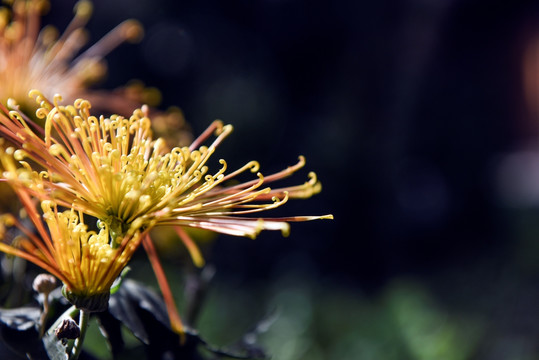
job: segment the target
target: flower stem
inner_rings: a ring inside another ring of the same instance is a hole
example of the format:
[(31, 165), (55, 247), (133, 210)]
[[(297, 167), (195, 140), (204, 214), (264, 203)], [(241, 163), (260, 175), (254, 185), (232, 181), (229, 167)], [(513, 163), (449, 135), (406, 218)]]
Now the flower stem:
[(49, 293), (44, 293), (43, 296), (44, 296), (43, 307), (43, 311), (40, 317), (40, 326), (39, 330), (40, 338), (42, 338), (44, 333), (47, 318), (49, 309)]
[(87, 311), (82, 309), (80, 311), (79, 325), (80, 331), (80, 336), (76, 340), (73, 348), (73, 352), (69, 360), (77, 360), (81, 352), (84, 339), (88, 325), (90, 314), (91, 313)]

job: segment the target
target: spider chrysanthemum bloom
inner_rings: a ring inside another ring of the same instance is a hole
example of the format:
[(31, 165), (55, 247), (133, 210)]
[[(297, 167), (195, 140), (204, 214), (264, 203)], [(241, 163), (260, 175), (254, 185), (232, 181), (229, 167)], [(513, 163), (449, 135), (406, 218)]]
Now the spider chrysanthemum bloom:
[(143, 234), (127, 234), (119, 246), (111, 248), (109, 230), (106, 226), (96, 231), (89, 231), (82, 214), (72, 210), (61, 211), (54, 202), (48, 200), (41, 202), (41, 213), (35, 208), (35, 203), (26, 192), (24, 188), (14, 187), (34, 227), (28, 228), (12, 215), (3, 215), (0, 219), (3, 227), (17, 227), (20, 231), (20, 235), (9, 240), (4, 232), (0, 244), (0, 251), (12, 255), (24, 258), (46, 270), (62, 281), (64, 285), (64, 294), (69, 301), (79, 308), (88, 311), (102, 311), (107, 308), (111, 287), (122, 271), (141, 242)]
[[(9, 148), (0, 154), (0, 159), (4, 169), (3, 178), (16, 187), (22, 187), (37, 199), (54, 201), (60, 206), (71, 208), (96, 218), (109, 229), (112, 249), (121, 245), (127, 233), (144, 232), (142, 242), (151, 260), (169, 307), (173, 304), (152, 243), (147, 233), (152, 228), (166, 225), (174, 227), (187, 247), (197, 265), (203, 265), (203, 259), (194, 243), (182, 229), (186, 227), (198, 228), (231, 235), (254, 238), (263, 230), (279, 230), (287, 235), (289, 228), (288, 222), (329, 218), (333, 216), (295, 216), (283, 218), (260, 217), (258, 213), (281, 206), (291, 198), (307, 198), (321, 191), (321, 186), (314, 173), (309, 173), (309, 180), (300, 185), (283, 188), (269, 188), (269, 184), (289, 176), (304, 166), (304, 159), (282, 171), (265, 177), (259, 171), (259, 164), (253, 160), (235, 171), (227, 171), (227, 162), (221, 158), (218, 170), (210, 171), (209, 161), (219, 145), (232, 132), (232, 126), (216, 121), (188, 147), (168, 149), (162, 139), (153, 139), (146, 108), (136, 110), (130, 118), (114, 115), (108, 118), (91, 116), (89, 101), (79, 99), (72, 105), (62, 106), (60, 96), (55, 96), (53, 104), (36, 91), (32, 91), (40, 106), (36, 114), (46, 122), (44, 128), (35, 125), (23, 114), (15, 110), (0, 116), (0, 134), (19, 149)], [(240, 175), (251, 173), (254, 179), (244, 182), (237, 181)]]
[(82, 0), (76, 4), (74, 17), (63, 33), (59, 35), (57, 30), (49, 25), (41, 29), (41, 16), (49, 7), (48, 0), (13, 0), (10, 6), (0, 7), (0, 85), (0, 100), (4, 103), (9, 98), (14, 98), (22, 107), (35, 108), (35, 103), (28, 101), (27, 92), (33, 88), (38, 88), (49, 97), (60, 91), (70, 100), (80, 97), (89, 98), (106, 110), (116, 112), (130, 111), (137, 102), (121, 91), (107, 92), (105, 97), (102, 91), (91, 91), (87, 88), (106, 75), (106, 66), (103, 59), (105, 55), (124, 41), (133, 41), (141, 38), (142, 28), (135, 20), (127, 20), (123, 22), (85, 51), (79, 54), (80, 50), (86, 45), (88, 37), (84, 28), (93, 11), (90, 1)]
[[(0, 134), (20, 149), (6, 152), (2, 157), (6, 179), (24, 184), (37, 198), (55, 200), (60, 205), (73, 208), (95, 217), (109, 226), (113, 235), (121, 235), (130, 229), (149, 228), (161, 225), (199, 228), (227, 234), (254, 238), (261, 230), (280, 230), (285, 234), (288, 230), (287, 222), (313, 220), (321, 217), (302, 216), (276, 219), (260, 217), (243, 217), (281, 206), (290, 198), (307, 198), (321, 191), (321, 186), (314, 173), (309, 173), (309, 181), (297, 186), (273, 189), (266, 185), (292, 174), (304, 165), (304, 157), (295, 165), (275, 174), (265, 177), (259, 171), (259, 164), (253, 160), (235, 171), (227, 172), (226, 160), (219, 160), (220, 168), (212, 173), (207, 164), (220, 143), (232, 132), (232, 126), (216, 121), (188, 147), (167, 149), (162, 139), (152, 139), (151, 123), (144, 108), (136, 110), (130, 118), (114, 115), (109, 118), (92, 116), (90, 112), (91, 105), (88, 101), (79, 99), (72, 105), (62, 106), (58, 95), (52, 104), (36, 90), (33, 94), (41, 105), (36, 113), (46, 121), (44, 129), (29, 123), (20, 112), (14, 111), (0, 118)], [(255, 174), (253, 180), (232, 184), (231, 180), (249, 172)], [(209, 146), (203, 145), (212, 135), (216, 135)], [(12, 165), (17, 160), (23, 167)]]

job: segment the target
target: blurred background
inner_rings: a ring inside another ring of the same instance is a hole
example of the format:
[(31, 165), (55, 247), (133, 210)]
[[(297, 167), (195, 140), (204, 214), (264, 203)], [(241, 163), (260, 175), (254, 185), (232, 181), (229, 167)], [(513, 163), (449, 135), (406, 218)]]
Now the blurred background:
[[(224, 236), (202, 244), (207, 260), (217, 270), (197, 325), (202, 335), (215, 344), (232, 342), (275, 308), (278, 316), (260, 341), (277, 360), (412, 359), (539, 359), (539, 147), (539, 6), (536, 1), (507, 2), (448, 0), (354, 1), (261, 0), (195, 1), (159, 0), (94, 0), (95, 10), (88, 26), (93, 43), (123, 19), (136, 18), (144, 24), (146, 37), (137, 45), (125, 44), (108, 56), (109, 77), (99, 86), (112, 89), (135, 79), (162, 91), (161, 109), (179, 106), (196, 136), (218, 117), (236, 128), (215, 156), (226, 158), (232, 168), (256, 158), (266, 174), (295, 163), (299, 154), (307, 157), (306, 171), (298, 173), (290, 183), (302, 183), (313, 169), (323, 184), (322, 193), (306, 201), (293, 201), (274, 212), (274, 216), (334, 214), (335, 220), (293, 224), (289, 238), (265, 232), (254, 241)], [(184, 254), (164, 257), (179, 299), (190, 265)], [(73, 1), (52, 0), (52, 10), (44, 19), (63, 29), (71, 17)], [(131, 275), (153, 281), (142, 253)]]

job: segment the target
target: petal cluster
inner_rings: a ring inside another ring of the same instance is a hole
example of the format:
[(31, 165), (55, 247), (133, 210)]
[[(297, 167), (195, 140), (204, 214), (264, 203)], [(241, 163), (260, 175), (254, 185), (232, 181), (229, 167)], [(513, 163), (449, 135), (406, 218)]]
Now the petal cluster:
[(76, 213), (73, 209), (60, 211), (55, 203), (50, 201), (41, 201), (41, 212), (36, 208), (35, 203), (28, 195), (24, 188), (14, 187), (23, 204), (28, 217), (33, 224), (30, 229), (12, 215), (4, 215), (1, 220), (3, 229), (14, 227), (18, 229), (18, 235), (10, 239), (4, 232), (0, 244), (0, 250), (8, 254), (21, 257), (34, 263), (53, 274), (63, 282), (69, 299), (81, 307), (91, 311), (102, 310), (106, 308), (111, 286), (120, 274), (140, 244), (142, 238), (138, 234), (133, 236), (126, 236), (117, 248), (111, 247), (109, 229), (105, 226), (96, 231), (90, 231), (84, 222), (82, 214)]
[[(293, 174), (304, 166), (306, 160), (301, 156), (296, 164), (269, 176), (263, 176), (256, 161), (250, 161), (238, 169), (229, 171), (225, 159), (213, 161), (212, 156), (219, 146), (232, 131), (233, 127), (216, 120), (189, 146), (168, 149), (163, 139), (152, 137), (151, 123), (146, 106), (136, 110), (129, 118), (117, 115), (108, 117), (91, 115), (91, 102), (80, 98), (69, 105), (61, 105), (61, 96), (55, 96), (52, 102), (36, 90), (30, 92), (39, 105), (35, 115), (43, 120), (44, 128), (36, 124), (10, 101), (11, 111), (0, 104), (0, 134), (10, 146), (0, 149), (0, 160), (3, 170), (1, 180), (9, 183), (19, 196), (40, 236), (25, 231), (28, 239), (18, 243), (0, 243), (0, 251), (26, 258), (59, 277), (67, 287), (66, 297), (78, 306), (93, 309), (105, 304), (112, 283), (126, 265), (136, 248), (142, 243), (148, 255), (163, 293), (173, 329), (182, 334), (182, 326), (172, 295), (149, 234), (157, 226), (173, 226), (198, 266), (204, 263), (197, 247), (184, 230), (187, 226), (220, 233), (254, 238), (261, 230), (279, 230), (287, 235), (290, 222), (320, 219), (331, 219), (333, 215), (277, 218), (259, 216), (259, 213), (279, 207), (292, 198), (307, 198), (321, 191), (321, 185), (313, 172), (303, 184), (276, 189), (269, 185)], [(33, 205), (35, 200), (40, 201), (47, 231)], [(89, 231), (82, 218), (97, 221), (98, 231)], [(11, 216), (5, 224), (18, 222)]]
[(126, 20), (81, 54), (81, 49), (86, 46), (88, 37), (84, 27), (92, 14), (92, 4), (86, 0), (79, 1), (75, 6), (75, 16), (61, 35), (55, 28), (48, 26), (41, 28), (41, 15), (50, 8), (48, 0), (13, 0), (10, 6), (0, 7), (0, 84), (0, 99), (3, 103), (9, 98), (14, 98), (22, 105), (34, 109), (34, 104), (26, 99), (28, 90), (37, 87), (50, 96), (61, 91), (67, 98), (74, 99), (78, 96), (91, 96), (105, 108), (116, 111), (132, 106), (135, 102), (119, 92), (107, 92), (107, 99), (99, 92), (89, 91), (88, 87), (103, 77), (107, 71), (103, 59), (106, 54), (124, 41), (140, 39), (143, 30), (136, 21)]
[[(80, 99), (67, 106), (60, 105), (61, 98), (57, 96), (52, 103), (35, 90), (32, 94), (40, 104), (37, 114), (45, 120), (45, 128), (34, 127), (20, 112), (12, 111), (0, 118), (0, 134), (19, 147), (18, 151), (9, 149), (0, 158), (4, 166), (6, 179), (24, 184), (40, 200), (53, 200), (60, 205), (73, 208), (98, 219), (108, 226), (113, 235), (121, 236), (127, 232), (163, 225), (199, 228), (237, 236), (255, 237), (261, 230), (279, 230), (287, 234), (289, 221), (303, 221), (321, 218), (304, 216), (275, 219), (251, 215), (281, 206), (291, 198), (306, 198), (321, 191), (321, 186), (313, 172), (307, 181), (300, 185), (273, 189), (268, 184), (289, 176), (305, 165), (305, 160), (301, 156), (298, 163), (278, 173), (265, 177), (259, 171), (259, 164), (253, 160), (235, 171), (228, 171), (226, 161), (220, 158), (218, 169), (211, 171), (209, 163), (218, 146), (232, 131), (232, 126), (216, 121), (190, 146), (168, 150), (162, 139), (152, 139), (151, 124), (145, 108), (136, 110), (130, 118), (114, 115), (110, 117), (96, 117), (90, 114), (91, 103)], [(234, 181), (243, 173), (252, 174), (253, 179), (244, 182)]]

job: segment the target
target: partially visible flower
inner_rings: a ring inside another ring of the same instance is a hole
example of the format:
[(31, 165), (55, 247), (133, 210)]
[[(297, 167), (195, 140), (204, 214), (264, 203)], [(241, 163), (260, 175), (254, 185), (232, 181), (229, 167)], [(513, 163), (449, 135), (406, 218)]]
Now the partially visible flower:
[[(5, 104), (9, 99), (13, 99), (35, 120), (33, 114), (37, 107), (35, 101), (27, 96), (30, 89), (37, 88), (41, 89), (45, 95), (51, 97), (60, 91), (70, 102), (80, 97), (90, 99), (94, 105), (102, 111), (117, 113), (128, 115), (143, 103), (158, 104), (160, 100), (159, 90), (144, 87), (140, 82), (131, 82), (125, 86), (110, 90), (91, 89), (90, 86), (102, 79), (107, 73), (104, 57), (112, 50), (125, 41), (139, 41), (143, 34), (142, 26), (136, 20), (125, 20), (86, 50), (81, 52), (88, 42), (88, 35), (85, 26), (92, 15), (92, 3), (87, 0), (82, 0), (76, 3), (72, 20), (61, 34), (50, 25), (41, 28), (42, 15), (50, 8), (49, 0), (12, 0), (3, 2), (8, 5), (0, 6), (0, 102)], [(191, 138), (191, 132), (184, 122), (173, 131), (166, 132), (183, 143), (187, 143)], [(162, 120), (177, 116), (179, 112), (156, 112), (155, 116)], [(12, 210), (17, 201), (4, 201), (0, 206), (1, 211)], [(4, 198), (13, 197), (12, 192), (0, 183), (0, 195)]]
[[(146, 107), (136, 110), (130, 118), (114, 115), (109, 118), (91, 116), (91, 102), (79, 99), (72, 105), (60, 106), (60, 95), (51, 103), (37, 91), (32, 91), (40, 106), (36, 114), (45, 120), (44, 129), (34, 124), (21, 112), (4, 109), (5, 115), (0, 116), (0, 134), (19, 149), (9, 148), (0, 154), (0, 159), (4, 169), (3, 178), (17, 188), (24, 188), (27, 193), (43, 201), (50, 200), (61, 206), (95, 217), (109, 231), (112, 250), (122, 247), (126, 235), (138, 232), (144, 233), (142, 243), (150, 258), (170, 310), (175, 306), (148, 232), (158, 226), (173, 226), (188, 249), (197, 265), (203, 265), (203, 259), (197, 247), (184, 231), (184, 227), (198, 228), (231, 235), (254, 238), (263, 230), (280, 230), (286, 235), (289, 230), (289, 222), (332, 218), (332, 215), (276, 218), (260, 217), (258, 213), (282, 206), (291, 198), (307, 198), (322, 190), (315, 173), (309, 173), (309, 180), (300, 185), (273, 189), (267, 185), (289, 176), (304, 166), (305, 160), (301, 156), (298, 163), (272, 175), (264, 176), (259, 172), (259, 164), (253, 160), (235, 171), (227, 172), (227, 162), (221, 158), (218, 171), (210, 172), (210, 158), (220, 144), (232, 131), (232, 126), (216, 121), (188, 147), (174, 148), (169, 152), (162, 138), (153, 139)], [(244, 182), (237, 180), (243, 173), (255, 173), (254, 179)], [(203, 144), (215, 136), (208, 146)]]
[(92, 12), (92, 4), (86, 0), (79, 1), (75, 6), (75, 16), (62, 34), (58, 37), (58, 31), (49, 25), (40, 30), (41, 16), (49, 7), (48, 0), (13, 0), (10, 7), (0, 7), (0, 85), (0, 101), (5, 103), (8, 98), (13, 98), (24, 107), (35, 109), (35, 104), (27, 98), (27, 94), (30, 89), (39, 88), (49, 97), (61, 91), (71, 101), (79, 97), (91, 98), (103, 110), (126, 113), (139, 104), (144, 91), (139, 86), (132, 89), (139, 89), (135, 94), (127, 88), (112, 91), (92, 91), (87, 88), (104, 77), (107, 71), (104, 61), (104, 56), (124, 41), (137, 41), (142, 35), (142, 27), (135, 20), (126, 20), (119, 25), (81, 54), (80, 50), (86, 45), (88, 37), (84, 28)]
[[(48, 200), (41, 202), (42, 214), (36, 209), (35, 204), (23, 187), (14, 186), (16, 191), (34, 227), (28, 228), (12, 215), (2, 215), (1, 220), (2, 224), (7, 227), (14, 226), (20, 230), (21, 235), (13, 239), (7, 239), (4, 235), (0, 244), (0, 251), (23, 258), (39, 266), (61, 280), (64, 285), (64, 294), (68, 300), (79, 308), (90, 311), (102, 311), (107, 308), (111, 287), (139, 245), (142, 239), (142, 234), (127, 234), (116, 248), (111, 248), (109, 240), (109, 230), (106, 225), (97, 231), (89, 231), (82, 214), (72, 210), (60, 211), (55, 203)], [(45, 221), (46, 227), (42, 220), (42, 216)]]

